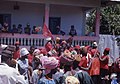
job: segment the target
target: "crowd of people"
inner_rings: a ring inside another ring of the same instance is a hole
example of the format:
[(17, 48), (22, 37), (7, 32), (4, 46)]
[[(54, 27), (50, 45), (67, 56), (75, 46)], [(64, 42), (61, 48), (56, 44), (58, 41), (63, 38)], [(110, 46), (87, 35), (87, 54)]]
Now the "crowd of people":
[(46, 38), (47, 42), (44, 47), (40, 47), (40, 48), (33, 46), (30, 47), (30, 49), (24, 48), (20, 48), (20, 44), (18, 41), (13, 45), (5, 45), (1, 44), (1, 54), (0, 73), (0, 84), (116, 84), (120, 83), (120, 58), (117, 58), (115, 62), (110, 66), (108, 66), (110, 58), (109, 56), (110, 48), (105, 48), (103, 54), (99, 52), (100, 51), (96, 48), (98, 47), (97, 42), (93, 42), (93, 45), (91, 46), (88, 45), (84, 46), (75, 45), (74, 47), (72, 44), (72, 37), (67, 40), (64, 40), (58, 37), (57, 36), (56, 41), (52, 41), (52, 39), (50, 38)]

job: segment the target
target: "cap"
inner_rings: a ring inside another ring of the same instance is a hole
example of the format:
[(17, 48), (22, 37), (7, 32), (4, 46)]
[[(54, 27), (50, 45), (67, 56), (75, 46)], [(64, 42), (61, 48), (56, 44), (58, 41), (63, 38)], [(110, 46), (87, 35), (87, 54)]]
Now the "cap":
[(22, 48), (20, 51), (20, 56), (24, 56), (30, 53), (28, 51), (26, 48)]
[(105, 48), (105, 51), (110, 51), (110, 48)]

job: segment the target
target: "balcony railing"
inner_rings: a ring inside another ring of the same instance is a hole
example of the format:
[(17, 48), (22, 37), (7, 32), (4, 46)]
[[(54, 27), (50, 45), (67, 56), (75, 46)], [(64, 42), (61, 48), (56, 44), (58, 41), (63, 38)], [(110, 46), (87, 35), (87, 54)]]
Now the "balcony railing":
[[(9, 33), (0, 33), (0, 42), (1, 44), (14, 45), (16, 41), (19, 41), (22, 47), (23, 46), (30, 46), (34, 45), (35, 46), (40, 46), (41, 47), (45, 45), (46, 41), (44, 36), (40, 34), (33, 34), (29, 35), (25, 34), (15, 34), (13, 35)], [(75, 36), (73, 39), (73, 45), (81, 45), (79, 46), (87, 45), (91, 45), (93, 41), (98, 41), (99, 39), (99, 37), (84, 36)], [(54, 38), (59, 37), (63, 39), (67, 39), (71, 36), (64, 36), (58, 35), (54, 35)]]

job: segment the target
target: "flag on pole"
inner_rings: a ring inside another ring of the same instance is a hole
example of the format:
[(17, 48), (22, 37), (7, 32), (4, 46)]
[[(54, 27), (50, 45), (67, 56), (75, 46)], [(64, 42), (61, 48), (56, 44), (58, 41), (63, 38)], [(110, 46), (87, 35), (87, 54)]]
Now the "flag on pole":
[(47, 37), (51, 37), (53, 40), (53, 35), (52, 34), (45, 23), (44, 22), (43, 31), (42, 29), (43, 36)]

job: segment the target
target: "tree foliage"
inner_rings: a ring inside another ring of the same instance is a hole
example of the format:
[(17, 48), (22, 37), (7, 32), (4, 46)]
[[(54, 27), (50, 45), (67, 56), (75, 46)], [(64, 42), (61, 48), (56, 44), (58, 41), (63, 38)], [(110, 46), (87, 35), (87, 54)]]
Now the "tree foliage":
[[(101, 7), (100, 10), (101, 12), (100, 23), (101, 21), (100, 26), (100, 34), (113, 34), (120, 35), (120, 4), (115, 4), (117, 5), (112, 5), (104, 7)], [(87, 25), (86, 26), (88, 30), (89, 30), (93, 29), (94, 31), (95, 21), (95, 14), (96, 10), (92, 10), (92, 12), (91, 10), (87, 17), (86, 23)]]

